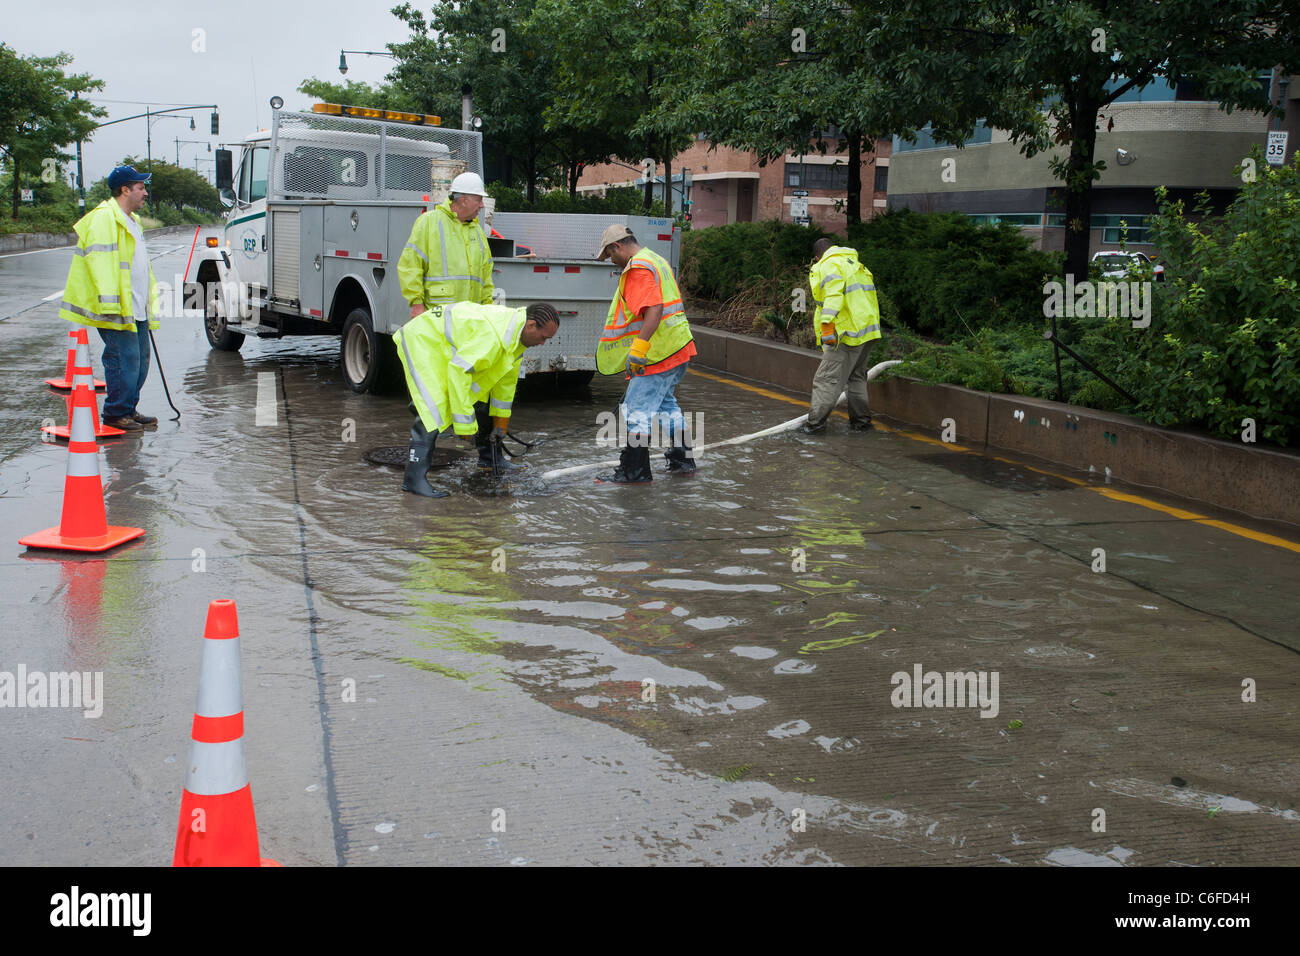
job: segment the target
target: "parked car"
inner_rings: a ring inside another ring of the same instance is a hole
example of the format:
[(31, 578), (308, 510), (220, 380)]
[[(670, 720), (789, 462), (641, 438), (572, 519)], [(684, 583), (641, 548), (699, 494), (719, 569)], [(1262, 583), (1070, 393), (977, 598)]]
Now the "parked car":
[(1165, 281), (1165, 267), (1146, 254), (1139, 252), (1101, 251), (1094, 254), (1092, 261), (1100, 270), (1102, 279), (1115, 279), (1125, 277), (1134, 266), (1141, 271), (1151, 270), (1154, 281)]

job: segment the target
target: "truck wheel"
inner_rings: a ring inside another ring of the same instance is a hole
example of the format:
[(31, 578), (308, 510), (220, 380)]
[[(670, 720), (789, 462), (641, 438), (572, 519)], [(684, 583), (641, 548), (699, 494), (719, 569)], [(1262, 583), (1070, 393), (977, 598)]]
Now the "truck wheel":
[(349, 389), (357, 394), (376, 390), (382, 380), (385, 352), (380, 336), (374, 331), (371, 316), (365, 308), (359, 307), (351, 310), (344, 323), (341, 336), (340, 355), (344, 379)]
[(209, 285), (205, 283), (204, 290), (205, 314), (204, 328), (206, 337), (212, 349), (223, 351), (238, 351), (244, 342), (245, 334), (230, 331), (225, 318), (216, 314), (215, 301), (209, 294)]

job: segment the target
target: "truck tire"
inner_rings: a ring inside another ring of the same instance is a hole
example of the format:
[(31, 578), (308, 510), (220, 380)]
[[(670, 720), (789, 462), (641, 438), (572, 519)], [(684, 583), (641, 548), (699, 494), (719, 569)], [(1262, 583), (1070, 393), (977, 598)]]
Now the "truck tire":
[(215, 314), (215, 300), (211, 298), (209, 294), (210, 284), (204, 284), (205, 317), (204, 326), (205, 335), (212, 349), (222, 351), (238, 351), (243, 345), (245, 338), (244, 334), (229, 330), (226, 319)]
[(385, 360), (392, 355), (391, 338), (386, 349), (380, 335), (374, 331), (372, 320), (367, 308), (357, 307), (350, 312), (344, 322), (340, 342), (340, 362), (345, 382), (350, 390), (358, 394), (379, 390), (386, 379), (384, 370)]

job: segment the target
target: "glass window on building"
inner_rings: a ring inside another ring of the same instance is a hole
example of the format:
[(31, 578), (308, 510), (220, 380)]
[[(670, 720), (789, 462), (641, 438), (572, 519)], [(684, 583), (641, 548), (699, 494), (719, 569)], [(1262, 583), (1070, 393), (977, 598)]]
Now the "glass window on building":
[(883, 192), (887, 191), (889, 166), (876, 165), (875, 170), (874, 192)]
[[(894, 153), (941, 148), (949, 148), (955, 144), (950, 144), (936, 140), (932, 134), (931, 128), (929, 124), (917, 131), (917, 138), (914, 144), (903, 142), (899, 136), (893, 137), (892, 148)], [(972, 136), (965, 140), (963, 145), (968, 145), (990, 143), (992, 131), (983, 120), (979, 120)]]
[[(1091, 221), (1091, 229), (1102, 229), (1102, 242), (1108, 244), (1119, 244), (1122, 240), (1128, 244), (1150, 244), (1147, 215), (1139, 215), (1117, 214), (1119, 215), (1093, 215)], [(1125, 224), (1127, 224), (1127, 233), (1125, 237)]]
[(785, 186), (791, 188), (845, 191), (848, 184), (847, 165), (840, 163), (833, 165), (818, 163), (801, 163), (797, 160), (786, 159), (785, 164)]

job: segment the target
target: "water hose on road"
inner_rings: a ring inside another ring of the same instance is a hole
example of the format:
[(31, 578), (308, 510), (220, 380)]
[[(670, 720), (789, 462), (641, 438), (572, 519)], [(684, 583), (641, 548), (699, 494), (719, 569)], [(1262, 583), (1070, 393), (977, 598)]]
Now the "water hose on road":
[[(166, 397), (169, 405), (176, 414), (170, 420), (179, 421), (181, 414), (174, 404), (171, 398), (160, 356), (157, 349), (156, 342), (152, 329), (148, 329), (151, 343)], [(197, 227), (187, 263), (185, 272), (182, 276), (182, 283), (188, 272), (201, 227)], [(150, 258), (156, 258), (164, 252)]]
[[(757, 432), (728, 439), (699, 447), (700, 452), (727, 446), (741, 444), (796, 428), (807, 421), (807, 413), (801, 416)], [(607, 460), (548, 471), (541, 476), (545, 481), (580, 473), (598, 468), (618, 466), (619, 460)], [(867, 380), (871, 381), (888, 368), (901, 364), (901, 360), (890, 360), (876, 364), (868, 371)], [(847, 394), (842, 392), (836, 402), (836, 406), (845, 400)]]

